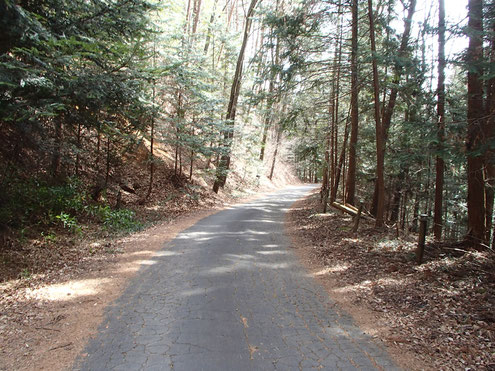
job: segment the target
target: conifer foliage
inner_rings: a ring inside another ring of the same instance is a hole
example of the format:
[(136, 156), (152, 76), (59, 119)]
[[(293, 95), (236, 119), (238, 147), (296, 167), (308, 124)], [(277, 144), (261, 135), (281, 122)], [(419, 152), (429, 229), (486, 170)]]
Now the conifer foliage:
[[(14, 1), (6, 0), (0, 6), (2, 29), (0, 64), (0, 142), (2, 223), (11, 226), (21, 223), (29, 197), (36, 198), (38, 184), (55, 185), (68, 184), (69, 178), (83, 176), (94, 184), (96, 198), (108, 182), (114, 165), (123, 151), (137, 139), (148, 127), (151, 108), (147, 98), (149, 94), (148, 64), (151, 56), (148, 43), (153, 32), (149, 14), (158, 8), (148, 1), (138, 0), (117, 1)], [(32, 195), (15, 195), (18, 184), (33, 184)]]
[[(493, 150), (494, 78), (494, 7), (491, 1), (466, 0), (466, 25), (451, 21), (443, 0), (431, 4), (429, 11), (419, 1), (371, 0), (269, 0), (244, 2), (228, 0), (187, 0), (169, 3), (152, 0), (42, 0), (5, 0), (0, 3), (0, 182), (1, 222), (9, 227), (20, 227), (36, 215), (31, 210), (44, 209), (42, 196), (23, 197), (40, 189), (70, 188), (77, 183), (91, 199), (98, 200), (112, 182), (119, 182), (116, 167), (126, 161), (124, 154), (146, 144), (148, 153), (147, 201), (161, 175), (156, 172), (156, 144), (165, 146), (173, 159), (173, 173), (176, 184), (193, 181), (195, 172), (201, 173), (216, 193), (229, 183), (229, 173), (243, 164), (244, 180), (276, 177), (279, 160), (292, 161), (300, 179), (322, 183), (322, 211), (334, 202), (363, 206), (379, 227), (395, 225), (399, 231), (416, 231), (420, 213), (433, 217), (430, 226), (437, 240), (469, 238), (470, 242), (487, 246), (493, 239)], [(446, 56), (453, 39), (466, 47)]]

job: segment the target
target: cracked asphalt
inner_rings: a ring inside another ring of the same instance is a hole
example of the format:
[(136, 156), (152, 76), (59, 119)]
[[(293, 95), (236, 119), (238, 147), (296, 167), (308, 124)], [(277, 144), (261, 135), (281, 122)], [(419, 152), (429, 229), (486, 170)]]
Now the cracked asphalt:
[(103, 322), (96, 337), (91, 341), (74, 365), (75, 370), (307, 370), (313, 369), (336, 370), (394, 370), (398, 369), (381, 346), (355, 326), (349, 316), (339, 310), (323, 288), (309, 276), (290, 249), (290, 242), (284, 231), (284, 217), (291, 204), (305, 195), (316, 186), (298, 186), (285, 189), (248, 203), (237, 205), (206, 218), (181, 233), (169, 243), (139, 272), (119, 299), (107, 308)]

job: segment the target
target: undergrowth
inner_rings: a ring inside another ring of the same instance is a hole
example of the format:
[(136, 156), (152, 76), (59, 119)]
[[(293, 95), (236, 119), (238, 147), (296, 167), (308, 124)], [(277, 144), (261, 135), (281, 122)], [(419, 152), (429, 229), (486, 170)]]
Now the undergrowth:
[(128, 209), (114, 209), (108, 205), (93, 202), (89, 196), (86, 188), (80, 179), (73, 177), (69, 177), (61, 184), (51, 184), (46, 181), (34, 178), (26, 179), (12, 177), (5, 180), (0, 184), (0, 224), (14, 231), (18, 231), (21, 238), (25, 233), (26, 229), (41, 231), (43, 235), (50, 234), (49, 229), (60, 227), (74, 234), (81, 234), (84, 223), (93, 222), (101, 225), (104, 230), (111, 232), (130, 232), (140, 229), (142, 225), (136, 220), (135, 213)]

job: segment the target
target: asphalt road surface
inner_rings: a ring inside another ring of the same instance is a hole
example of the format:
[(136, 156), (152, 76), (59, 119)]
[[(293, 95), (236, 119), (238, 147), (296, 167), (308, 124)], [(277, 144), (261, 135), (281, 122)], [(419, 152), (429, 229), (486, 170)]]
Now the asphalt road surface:
[(180, 234), (156, 254), (152, 264), (141, 269), (120, 298), (108, 307), (97, 337), (90, 342), (84, 351), (88, 355), (79, 358), (73, 368), (79, 370), (215, 370), (354, 370), (397, 369), (384, 350), (355, 326), (350, 318), (338, 310), (323, 288), (308, 275), (290, 248), (290, 242), (284, 231), (285, 214), (293, 202), (301, 198), (316, 186), (295, 186), (270, 194), (251, 202), (235, 206), (204, 219)]

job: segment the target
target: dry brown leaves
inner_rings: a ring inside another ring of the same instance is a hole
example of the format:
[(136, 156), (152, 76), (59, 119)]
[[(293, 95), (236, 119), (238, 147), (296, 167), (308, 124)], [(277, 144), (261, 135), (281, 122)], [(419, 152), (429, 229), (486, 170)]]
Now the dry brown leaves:
[[(386, 342), (412, 354), (429, 367), (450, 370), (495, 370), (495, 254), (491, 251), (478, 251), (449, 245), (435, 246), (431, 243), (427, 246), (424, 265), (418, 266), (413, 259), (417, 235), (396, 237), (396, 231), (375, 230), (369, 222), (363, 221), (358, 233), (351, 233), (352, 221), (350, 217), (332, 209), (328, 215), (318, 214), (321, 207), (317, 196), (312, 196), (293, 210), (290, 219), (300, 239), (307, 241), (314, 259), (326, 266), (324, 273), (340, 286), (332, 289), (351, 296), (353, 305), (370, 309), (379, 316), (381, 325), (388, 327)], [(414, 364), (407, 367), (414, 369)]]

